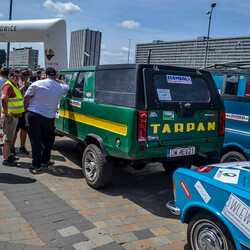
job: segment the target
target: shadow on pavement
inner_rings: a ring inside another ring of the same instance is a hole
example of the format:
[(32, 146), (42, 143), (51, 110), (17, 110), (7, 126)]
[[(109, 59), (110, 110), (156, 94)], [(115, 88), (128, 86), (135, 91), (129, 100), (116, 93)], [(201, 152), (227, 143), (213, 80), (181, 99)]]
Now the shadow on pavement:
[[(112, 196), (122, 196), (130, 200), (139, 206), (158, 216), (166, 218), (178, 218), (174, 215), (165, 207), (167, 202), (173, 199), (172, 176), (167, 174), (160, 163), (156, 163), (152, 164), (148, 164), (143, 170), (136, 170), (130, 166), (126, 167), (114, 167), (112, 182), (107, 186), (97, 191)], [(63, 157), (77, 165), (79, 169), (71, 169), (67, 166), (56, 166), (51, 170), (49, 169), (47, 173), (57, 175), (61, 175), (70, 178), (83, 178), (82, 170), (80, 168), (81, 164), (82, 152), (76, 147), (77, 143), (71, 140), (68, 139), (56, 141), (53, 147), (54, 150), (58, 150)], [(194, 161), (197, 166), (208, 164), (208, 159), (200, 159), (198, 158)]]
[(29, 177), (25, 177), (13, 174), (7, 173), (0, 173), (0, 183), (15, 184), (27, 184), (36, 182), (36, 179), (31, 178)]

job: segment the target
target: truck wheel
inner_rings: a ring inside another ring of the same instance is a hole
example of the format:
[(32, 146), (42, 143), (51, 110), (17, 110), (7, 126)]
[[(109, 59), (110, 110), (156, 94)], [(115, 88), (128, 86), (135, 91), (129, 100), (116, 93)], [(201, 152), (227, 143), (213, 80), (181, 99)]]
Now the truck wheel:
[(242, 154), (236, 151), (231, 151), (223, 155), (220, 162), (222, 163), (225, 162), (230, 162), (243, 161), (247, 161), (246, 157)]
[(111, 180), (112, 176), (113, 168), (111, 160), (105, 157), (99, 147), (94, 144), (89, 144), (86, 148), (83, 154), (82, 161), (83, 174), (88, 185), (92, 187), (93, 188), (100, 188), (104, 186)]
[(187, 238), (189, 246), (194, 250), (208, 249), (213, 250), (235, 250), (234, 242), (230, 233), (226, 226), (215, 216), (209, 213), (199, 212), (192, 217), (189, 222), (187, 232)]

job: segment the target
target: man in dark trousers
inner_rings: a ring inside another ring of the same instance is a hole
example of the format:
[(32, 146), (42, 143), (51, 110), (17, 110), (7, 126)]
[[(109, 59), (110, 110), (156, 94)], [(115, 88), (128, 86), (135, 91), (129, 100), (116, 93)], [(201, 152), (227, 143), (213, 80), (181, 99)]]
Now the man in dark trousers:
[(24, 97), (24, 106), (27, 111), (26, 117), (26, 121), (27, 131), (30, 139), (32, 150), (32, 166), (33, 172), (41, 171), (41, 166), (44, 167), (55, 164), (50, 160), (51, 148), (53, 144), (54, 140), (54, 122), (58, 104), (62, 96), (68, 92), (69, 86), (57, 79), (56, 80), (57, 74), (55, 68), (47, 68), (45, 74), (46, 79), (37, 81), (32, 84), (28, 89)]

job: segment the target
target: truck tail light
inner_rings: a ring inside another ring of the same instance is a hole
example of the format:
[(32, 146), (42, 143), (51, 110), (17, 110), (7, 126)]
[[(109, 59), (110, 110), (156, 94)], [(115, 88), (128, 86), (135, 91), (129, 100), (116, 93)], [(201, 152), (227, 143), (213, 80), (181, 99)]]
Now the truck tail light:
[(224, 136), (225, 134), (225, 111), (220, 111), (219, 124), (219, 136)]
[(140, 141), (146, 141), (147, 135), (147, 111), (138, 111), (138, 131), (137, 140)]

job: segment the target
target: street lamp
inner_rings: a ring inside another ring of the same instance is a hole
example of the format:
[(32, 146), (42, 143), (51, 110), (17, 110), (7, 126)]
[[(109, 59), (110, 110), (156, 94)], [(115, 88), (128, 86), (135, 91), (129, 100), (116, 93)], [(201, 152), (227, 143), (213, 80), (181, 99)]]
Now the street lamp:
[(214, 1), (211, 5), (211, 10), (209, 11), (207, 11), (208, 16), (209, 14), (209, 19), (208, 32), (207, 39), (206, 48), (205, 59), (204, 63), (204, 67), (205, 69), (206, 65), (208, 50), (208, 46), (209, 40), (210, 30), (211, 20), (213, 9), (216, 5), (216, 4)]
[[(7, 46), (7, 52), (6, 61), (6, 65), (9, 69), (9, 63), (10, 49), (10, 44), (8, 41)], [(10, 0), (10, 4), (9, 15), (9, 20), (12, 20), (12, 0)]]
[(129, 39), (129, 43), (128, 54), (128, 58), (127, 62), (129, 65), (130, 55), (130, 50), (131, 40), (134, 40), (129, 38), (128, 41)]

